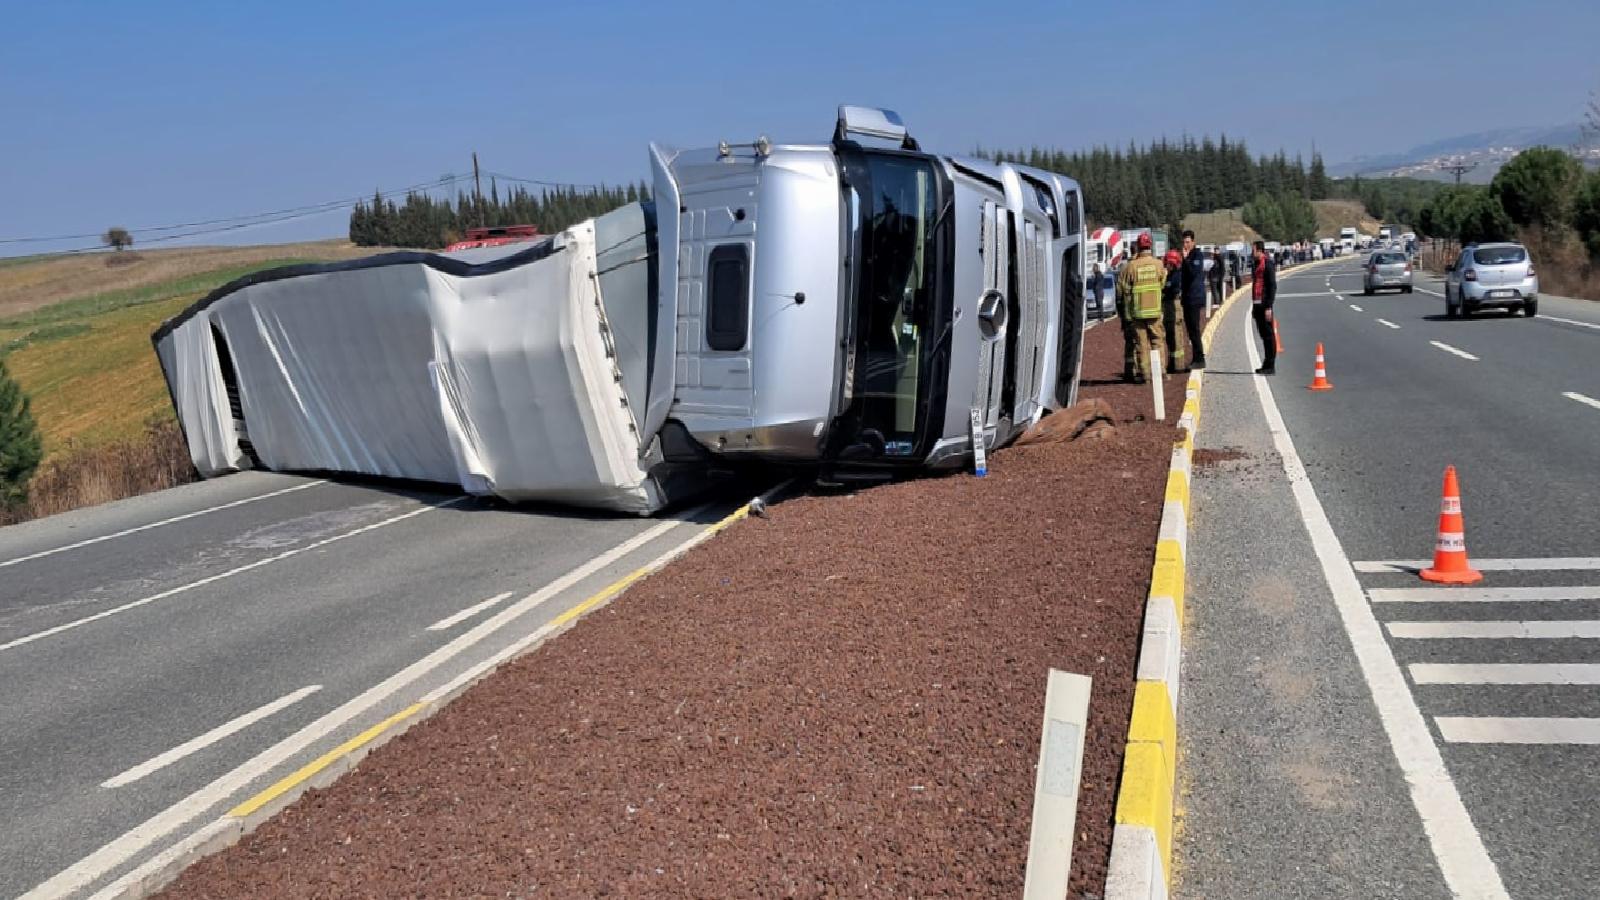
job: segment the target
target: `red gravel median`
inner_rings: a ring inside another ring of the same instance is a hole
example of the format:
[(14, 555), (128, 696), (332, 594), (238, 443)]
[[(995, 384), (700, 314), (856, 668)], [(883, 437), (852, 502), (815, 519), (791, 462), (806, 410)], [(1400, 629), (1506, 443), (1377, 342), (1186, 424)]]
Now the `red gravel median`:
[[(766, 518), (741, 521), (530, 655), (505, 666), (431, 718), (384, 746), (327, 790), (313, 791), (236, 845), (195, 865), (167, 890), (168, 897), (738, 897), (1017, 896), (1023, 880), (1046, 670), (1053, 667), (1094, 677), (1071, 895), (1100, 894), (1110, 845), (1112, 811), (1131, 700), (1135, 654), (1174, 429), (1137, 422), (1076, 442), (1036, 444), (997, 453), (985, 480), (964, 475), (899, 483), (847, 495), (809, 496), (777, 504)], [(1112, 326), (1088, 334), (1085, 378), (1102, 382), (1120, 371), (1120, 336)], [(1109, 396), (1119, 424), (1132, 420), (1134, 390), (1090, 387), (1084, 394)], [(1173, 421), (1182, 402), (1182, 378), (1172, 378), (1167, 393)]]

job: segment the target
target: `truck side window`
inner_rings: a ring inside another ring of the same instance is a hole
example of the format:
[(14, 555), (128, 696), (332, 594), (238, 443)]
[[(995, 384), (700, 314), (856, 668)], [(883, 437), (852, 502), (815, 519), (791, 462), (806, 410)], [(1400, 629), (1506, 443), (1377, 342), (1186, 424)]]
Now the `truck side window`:
[(1081, 224), (1078, 213), (1079, 205), (1078, 192), (1071, 191), (1066, 194), (1065, 209), (1060, 211), (1061, 218), (1065, 223), (1065, 232), (1068, 236), (1079, 234), (1081, 230)]
[(707, 284), (708, 288), (707, 343), (713, 351), (738, 351), (744, 349), (747, 340), (749, 298), (748, 294), (749, 276), (748, 247), (744, 244), (726, 244), (714, 248), (709, 255)]

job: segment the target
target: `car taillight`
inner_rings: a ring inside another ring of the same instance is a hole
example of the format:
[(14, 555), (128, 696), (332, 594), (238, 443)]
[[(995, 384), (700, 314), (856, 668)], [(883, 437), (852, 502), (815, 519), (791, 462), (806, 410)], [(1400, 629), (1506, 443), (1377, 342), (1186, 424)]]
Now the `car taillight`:
[(1412, 274), (1412, 268), (1410, 263), (1407, 263), (1404, 268), (1404, 272), (1407, 274)]
[(1477, 281), (1477, 276), (1475, 270), (1466, 270), (1463, 274), (1463, 280), (1468, 281)]
[(1536, 274), (1535, 269), (1531, 263), (1528, 265), (1526, 277), (1535, 277)]

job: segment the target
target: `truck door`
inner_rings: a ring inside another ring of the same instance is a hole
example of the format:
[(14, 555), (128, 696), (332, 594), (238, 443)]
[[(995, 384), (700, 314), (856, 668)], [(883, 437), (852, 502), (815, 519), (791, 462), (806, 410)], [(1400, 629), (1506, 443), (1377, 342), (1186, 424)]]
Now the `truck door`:
[(740, 445), (753, 423), (754, 390), (751, 343), (751, 306), (755, 259), (756, 188), (759, 174), (753, 162), (740, 160), (695, 167), (692, 173), (677, 172), (679, 192), (675, 372), (675, 400), (671, 413), (703, 444), (714, 449)]

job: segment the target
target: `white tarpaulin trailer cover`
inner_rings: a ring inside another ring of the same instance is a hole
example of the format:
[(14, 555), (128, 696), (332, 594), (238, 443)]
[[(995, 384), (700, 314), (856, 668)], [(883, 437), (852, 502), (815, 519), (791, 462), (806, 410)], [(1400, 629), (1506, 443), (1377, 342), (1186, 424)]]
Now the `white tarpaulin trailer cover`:
[[(645, 268), (648, 209), (635, 204), (539, 243), (499, 248), (499, 258), (483, 262), (483, 250), (464, 259), (426, 253), (396, 253), (348, 263), (270, 270), (224, 286), (167, 324), (153, 338), (195, 464), (206, 477), (258, 464), (273, 470), (341, 472), (458, 484), (469, 493), (497, 495), (511, 501), (542, 500), (638, 513), (651, 513), (666, 503), (665, 468), (638, 426), (649, 392), (644, 366), (656, 338)], [(599, 235), (627, 234), (597, 248)], [(627, 296), (601, 298), (608, 285)]]

